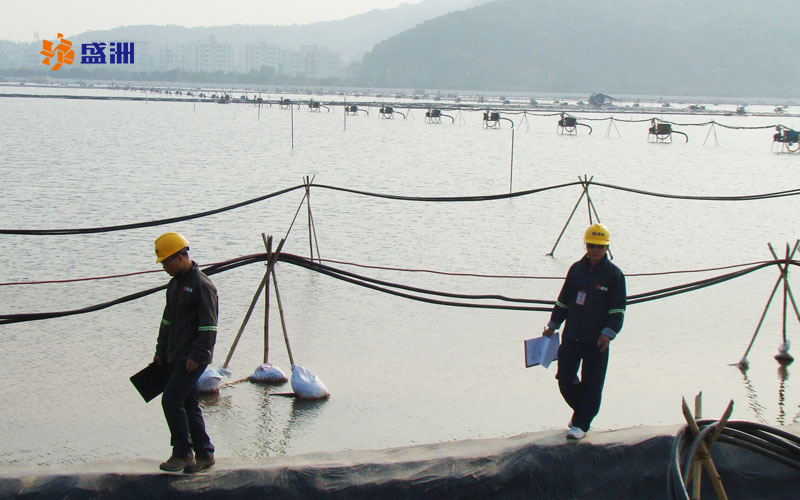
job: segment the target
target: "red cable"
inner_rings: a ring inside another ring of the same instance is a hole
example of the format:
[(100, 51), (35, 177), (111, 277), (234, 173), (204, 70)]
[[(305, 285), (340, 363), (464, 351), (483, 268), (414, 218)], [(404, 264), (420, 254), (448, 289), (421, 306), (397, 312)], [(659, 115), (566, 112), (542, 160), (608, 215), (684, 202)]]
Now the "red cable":
[[(369, 265), (329, 259), (317, 259), (318, 261), (372, 269), (406, 272), (425, 273), (453, 276), (488, 278), (522, 279), (562, 280), (565, 276), (541, 276), (519, 275), (492, 275), (472, 273), (460, 273), (423, 269), (410, 269), (382, 266)], [(0, 283), (1, 286), (47, 284), (77, 282), (118, 278), (151, 273), (163, 272), (161, 269), (104, 276), (57, 280)], [(635, 277), (690, 273), (707, 272), (761, 264), (773, 261), (757, 261), (755, 262), (710, 268), (693, 270), (670, 271), (647, 273), (638, 273), (626, 274), (626, 277)], [(205, 267), (225, 263), (229, 260), (216, 263), (203, 264), (199, 267)]]

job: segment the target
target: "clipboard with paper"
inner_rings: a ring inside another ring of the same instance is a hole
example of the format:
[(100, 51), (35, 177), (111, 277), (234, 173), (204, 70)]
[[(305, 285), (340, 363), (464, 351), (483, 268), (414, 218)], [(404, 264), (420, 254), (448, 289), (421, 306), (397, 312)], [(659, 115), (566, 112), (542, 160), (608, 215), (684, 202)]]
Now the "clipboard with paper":
[(560, 334), (556, 332), (549, 337), (543, 336), (533, 338), (524, 341), (525, 355), (525, 362), (526, 368), (541, 365), (546, 369), (553, 361), (558, 359), (558, 348), (560, 344)]

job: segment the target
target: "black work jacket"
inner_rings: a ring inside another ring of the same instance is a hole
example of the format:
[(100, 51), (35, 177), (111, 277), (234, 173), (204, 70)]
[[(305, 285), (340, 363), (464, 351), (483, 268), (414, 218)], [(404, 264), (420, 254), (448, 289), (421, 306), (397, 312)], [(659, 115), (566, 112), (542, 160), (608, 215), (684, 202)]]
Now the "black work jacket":
[[(549, 326), (556, 330), (566, 318), (566, 324), (563, 330), (562, 340), (577, 340), (595, 343), (601, 334), (613, 340), (622, 327), (626, 305), (626, 290), (625, 277), (621, 270), (606, 257), (593, 269), (587, 255), (571, 266), (552, 312)], [(579, 304), (579, 293), (585, 294), (583, 298), (583, 305)]]
[(209, 278), (199, 270), (197, 263), (193, 261), (191, 268), (183, 274), (173, 277), (168, 284), (166, 292), (166, 303), (157, 340), (156, 355), (169, 363), (191, 359), (199, 364), (211, 364), (217, 329), (218, 305), (217, 290)]

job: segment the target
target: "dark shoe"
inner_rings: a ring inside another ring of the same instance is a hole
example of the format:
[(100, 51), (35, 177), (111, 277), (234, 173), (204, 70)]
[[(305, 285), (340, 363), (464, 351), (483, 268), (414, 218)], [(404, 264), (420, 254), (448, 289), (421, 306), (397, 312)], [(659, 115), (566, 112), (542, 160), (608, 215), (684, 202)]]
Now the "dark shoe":
[(209, 453), (204, 455), (198, 454), (195, 460), (187, 464), (184, 468), (184, 473), (193, 473), (201, 471), (209, 468), (215, 464), (215, 459), (213, 453)]
[(192, 452), (189, 452), (188, 454), (181, 456), (173, 454), (168, 460), (160, 464), (159, 468), (164, 471), (171, 472), (175, 472), (179, 471), (183, 469), (189, 465), (194, 463), (194, 457)]

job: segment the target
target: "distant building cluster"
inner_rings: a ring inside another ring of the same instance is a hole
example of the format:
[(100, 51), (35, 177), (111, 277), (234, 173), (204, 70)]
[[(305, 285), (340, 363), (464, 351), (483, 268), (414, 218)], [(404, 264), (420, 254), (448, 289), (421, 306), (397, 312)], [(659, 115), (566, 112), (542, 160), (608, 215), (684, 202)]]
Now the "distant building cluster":
[[(135, 63), (117, 68), (129, 71), (145, 72), (179, 70), (194, 72), (246, 73), (270, 67), (275, 73), (314, 79), (342, 76), (345, 66), (339, 54), (319, 45), (302, 45), (298, 51), (262, 42), (241, 43), (219, 42), (213, 36), (203, 41), (177, 42), (172, 43), (164, 42), (135, 41)], [(41, 58), (39, 53), (42, 49), (41, 42), (37, 44), (0, 44), (0, 69), (32, 68), (40, 66)], [(77, 43), (87, 42), (80, 39)]]

